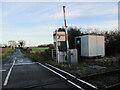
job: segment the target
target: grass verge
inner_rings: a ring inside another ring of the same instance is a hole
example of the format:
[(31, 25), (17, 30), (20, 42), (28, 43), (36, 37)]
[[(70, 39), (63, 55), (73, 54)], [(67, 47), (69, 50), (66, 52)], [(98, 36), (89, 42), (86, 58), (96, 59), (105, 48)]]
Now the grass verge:
[(43, 52), (48, 49), (50, 48), (48, 47), (30, 47), (31, 50), (32, 48), (33, 52), (34, 50), (36, 54), (40, 49), (42, 52)]
[(23, 54), (24, 54), (33, 61), (36, 62), (40, 62), (42, 63), (46, 60), (41, 56), (40, 56), (35, 53), (28, 53), (22, 50), (21, 50)]
[[(96, 65), (108, 67), (112, 66), (110, 65), (112, 64), (109, 65), (108, 61), (104, 60), (106, 58), (94, 59), (80, 58), (79, 62), (78, 60), (78, 65), (74, 66), (69, 65), (67, 62), (66, 62), (59, 64), (54, 60), (53, 60), (49, 58), (48, 59), (48, 55), (52, 55), (44, 51), (46, 50), (45, 47), (42, 55), (41, 53), (41, 55), (36, 52), (37, 53), (28, 53), (22, 50), (22, 51), (27, 57), (32, 59), (33, 61), (43, 63), (48, 63), (52, 65), (57, 67), (66, 71), (79, 70), (83, 69), (84, 68), (89, 66)], [(35, 50), (40, 50), (40, 47), (39, 49), (35, 48), (37, 49)]]
[(11, 55), (14, 51), (16, 49), (8, 48), (2, 48), (0, 49), (1, 51), (0, 58), (5, 58), (7, 56)]
[[(49, 54), (46, 54), (47, 53), (43, 51), (44, 55), (41, 55), (36, 52), (37, 53), (29, 53), (21, 49), (22, 53), (23, 53), (29, 58), (33, 61), (35, 62), (39, 62), (45, 64), (43, 63), (48, 63), (54, 66), (64, 70), (67, 71), (75, 70), (80, 69), (88, 65), (88, 63), (85, 59), (84, 61), (83, 59), (78, 62), (78, 65), (74, 66), (69, 65), (67, 62), (66, 62), (59, 64), (54, 60), (47, 58), (44, 57), (45, 53), (47, 56)], [(38, 50), (37, 47), (36, 50)], [(34, 50), (33, 48), (32, 50)], [(40, 49), (39, 48), (39, 50), (40, 50)], [(45, 49), (44, 48), (44, 50), (45, 50)]]
[(77, 65), (73, 66), (68, 64), (67, 62), (59, 64), (56, 62), (52, 60), (48, 60), (50, 61), (45, 62), (57, 67), (66, 71), (69, 71), (81, 69), (84, 67), (86, 67), (90, 64), (85, 60), (83, 60), (79, 61)]

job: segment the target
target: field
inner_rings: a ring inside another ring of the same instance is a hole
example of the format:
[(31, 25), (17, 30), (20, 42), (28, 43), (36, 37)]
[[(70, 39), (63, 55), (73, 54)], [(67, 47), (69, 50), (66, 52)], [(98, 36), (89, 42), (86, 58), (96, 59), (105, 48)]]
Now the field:
[(0, 59), (2, 57), (3, 58), (10, 55), (14, 50), (15, 49), (9, 48), (0, 48)]
[(47, 47), (31, 47), (29, 48), (36, 52), (40, 50), (43, 51), (44, 51), (49, 48)]
[(50, 48), (48, 47), (30, 47), (30, 49), (31, 49), (37, 53), (39, 50), (43, 52), (48, 49)]
[[(43, 54), (46, 52), (44, 51), (50, 48), (48, 47), (30, 47), (28, 48), (33, 50), (32, 51), (28, 53), (28, 52), (21, 49), (21, 50), (26, 56), (30, 58), (34, 61), (37, 62), (35, 61), (40, 62), (44, 62), (45, 61), (45, 57), (44, 59)], [(42, 56), (41, 54), (42, 52)]]

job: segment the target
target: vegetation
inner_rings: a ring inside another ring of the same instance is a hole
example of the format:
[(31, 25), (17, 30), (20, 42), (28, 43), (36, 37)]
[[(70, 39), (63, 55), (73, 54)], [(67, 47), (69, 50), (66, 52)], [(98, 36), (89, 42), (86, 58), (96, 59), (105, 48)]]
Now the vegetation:
[[(113, 56), (117, 54), (120, 54), (120, 31), (119, 30), (107, 31), (100, 31), (96, 29), (92, 30), (86, 32), (86, 31), (81, 32), (81, 28), (73, 27), (75, 28), (71, 27), (68, 27), (67, 31), (68, 29), (68, 35), (69, 47), (70, 49), (74, 49), (76, 47), (73, 45), (76, 45), (72, 42), (75, 42), (75, 37), (78, 36), (85, 34), (101, 34), (105, 36), (105, 52), (106, 56)], [(58, 28), (58, 31), (65, 31), (65, 29), (63, 28)]]
[[(22, 52), (29, 58), (35, 62), (46, 63), (52, 64), (53, 65), (64, 70), (69, 70), (67, 71), (72, 70), (73, 70), (79, 67), (77, 66), (71, 66), (66, 63), (61, 64), (61, 65), (56, 62), (53, 60), (52, 59), (51, 54), (52, 56), (51, 49), (52, 51), (53, 47), (46, 47), (48, 48), (42, 47), (43, 48), (36, 47), (32, 47), (32, 48), (28, 48), (28, 51), (27, 49), (25, 50), (26, 49), (21, 49)], [(32, 52), (27, 52), (31, 49), (32, 49)], [(41, 53), (37, 52), (40, 50), (43, 52)], [(81, 64), (80, 64), (81, 66), (83, 65)]]
[(38, 47), (43, 47), (41, 48), (46, 47), (50, 47), (54, 45), (52, 44), (45, 44), (43, 45), (38, 45)]
[(22, 48), (23, 47), (25, 46), (25, 42), (26, 41), (22, 40), (17, 41), (19, 42), (19, 45), (18, 46)]
[(82, 60), (78, 62), (78, 65), (72, 66), (67, 63), (58, 64), (58, 63), (52, 60), (46, 62), (52, 65), (57, 67), (66, 71), (77, 70), (89, 65), (90, 63), (89, 64), (88, 60), (82, 59)]
[(70, 49), (74, 49), (75, 47), (75, 43), (72, 42), (75, 42), (75, 37), (82, 35), (81, 34), (81, 33), (80, 29), (79, 29), (75, 27), (76, 28), (69, 27), (68, 30), (68, 35), (69, 47)]
[(105, 51), (107, 52), (105, 52), (107, 56), (116, 55), (116, 54), (120, 54), (120, 31), (113, 31), (111, 32), (106, 32), (105, 35), (106, 42), (105, 45)]
[(31, 50), (32, 48), (33, 52), (34, 50), (36, 54), (40, 49), (42, 52), (43, 52), (48, 49), (50, 48), (48, 47), (30, 47)]
[(54, 66), (64, 70), (66, 71), (75, 70), (77, 66), (71, 66), (66, 63), (59, 64), (56, 62), (52, 60), (46, 62)]
[[(75, 27), (76, 28), (70, 27), (68, 29), (68, 35), (69, 47), (70, 49), (74, 49), (75, 48), (75, 44), (72, 42), (75, 42), (75, 38), (76, 36), (80, 36), (81, 34), (81, 33), (80, 29), (79, 29)], [(63, 28), (58, 28), (58, 31), (65, 31), (65, 29)]]
[(26, 49), (24, 48), (25, 49), (21, 49), (24, 54), (28, 57), (32, 59), (33, 61), (38, 62), (44, 63), (45, 62), (51, 59), (50, 51), (51, 52), (50, 50), (49, 52), (50, 48), (51, 47), (39, 47), (41, 48), (37, 47), (30, 47), (32, 48), (27, 47)]
[[(57, 62), (53, 61), (51, 55), (52, 57), (52, 49), (55, 48), (51, 45), (47, 47), (47, 45), (43, 45), (45, 47), (42, 47), (42, 45), (39, 45), (39, 47), (34, 48), (36, 47), (29, 48), (29, 50), (24, 51), (23, 49), (23, 51), (26, 55), (27, 56), (35, 61), (39, 62), (44, 63), (46, 62), (51, 64), (59, 68), (66, 70), (73, 70), (80, 69), (87, 66), (91, 65), (95, 65), (110, 66), (114, 64), (112, 63), (120, 62), (118, 59), (120, 58), (116, 56), (118, 58), (114, 58), (111, 56), (114, 56), (118, 54), (119, 56), (120, 54), (120, 46), (119, 48), (120, 42), (120, 32), (116, 30), (117, 31), (99, 31), (99, 32), (97, 30), (89, 32), (89, 34), (101, 34), (105, 36), (105, 49), (106, 53), (105, 51), (107, 57), (102, 58), (98, 59), (100, 58), (89, 59), (89, 60), (84, 58), (80, 58), (78, 65), (74, 66), (71, 66), (67, 63), (57, 64)], [(70, 49), (74, 49), (75, 47), (73, 42), (75, 42), (75, 37), (83, 34), (88, 34), (88, 31), (87, 33), (85, 32), (81, 32), (81, 28), (79, 29), (75, 27), (76, 28), (68, 27), (68, 35), (69, 45)], [(58, 28), (58, 31), (65, 31), (65, 29), (63, 28)]]
[(0, 51), (1, 49), (0, 53), (1, 51), (0, 57), (1, 59), (1, 57), (4, 58), (7, 56), (11, 55), (11, 53), (16, 49), (8, 48), (1, 48)]
[[(85, 66), (92, 65), (109, 66), (107, 67), (112, 66), (118, 66), (118, 65), (120, 62), (119, 56), (120, 56), (120, 31), (116, 30), (110, 31), (102, 31), (95, 29), (94, 30), (81, 32), (81, 28), (72, 27), (68, 27), (67, 29), (68, 31), (68, 35), (69, 45), (70, 49), (74, 49), (76, 47), (73, 45), (76, 45), (72, 42), (75, 42), (75, 37), (78, 36), (85, 34), (100, 34), (104, 35), (105, 39), (105, 57), (101, 58), (95, 58), (89, 59), (80, 57), (79, 64), (76, 66), (74, 66), (70, 67), (70, 66), (66, 64), (63, 64), (60, 66), (55, 63), (55, 65), (54, 62), (50, 62), (50, 63), (61, 68), (65, 69), (65, 67), (71, 69), (81, 68)], [(58, 28), (58, 31), (65, 31), (65, 29), (63, 28)]]
[[(79, 64), (76, 66), (72, 66), (67, 63), (58, 64), (58, 63), (53, 60), (52, 59), (51, 54), (51, 50), (54, 48), (52, 47), (44, 48), (46, 47), (41, 48), (37, 47), (33, 47), (28, 49), (32, 49), (32, 52), (27, 52), (30, 50), (26, 50), (22, 49), (22, 52), (29, 58), (35, 62), (46, 63), (48, 63), (62, 69), (67, 71), (79, 69), (83, 67), (88, 65), (88, 64), (87, 60), (80, 60)], [(40, 50), (43, 52), (41, 53), (37, 52)], [(33, 52), (35, 53), (32, 53)]]
[(35, 62), (41, 62), (41, 63), (45, 62), (45, 59), (41, 56), (40, 56), (35, 53), (29, 53), (25, 51), (22, 50), (23, 53), (29, 58)]
[(8, 46), (13, 48), (16, 47), (16, 41), (12, 40), (11, 40), (8, 42), (10, 46)]

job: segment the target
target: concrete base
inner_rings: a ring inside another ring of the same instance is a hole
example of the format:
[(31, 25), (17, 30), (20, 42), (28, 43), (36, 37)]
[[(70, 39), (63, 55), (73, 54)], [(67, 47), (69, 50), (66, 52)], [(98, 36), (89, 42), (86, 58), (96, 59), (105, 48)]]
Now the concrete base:
[(65, 60), (66, 52), (59, 52), (58, 55), (58, 61), (57, 59), (58, 63), (62, 63), (66, 61)]
[(69, 49), (69, 51), (67, 53), (67, 58), (70, 65), (77, 65), (78, 64), (78, 60), (77, 49)]

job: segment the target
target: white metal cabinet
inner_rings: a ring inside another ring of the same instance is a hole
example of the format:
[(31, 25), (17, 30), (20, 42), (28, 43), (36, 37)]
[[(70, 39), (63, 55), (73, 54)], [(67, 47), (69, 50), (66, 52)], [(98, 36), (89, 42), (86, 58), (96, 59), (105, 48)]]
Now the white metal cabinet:
[(83, 35), (78, 37), (81, 38), (81, 46), (80, 44), (81, 50), (81, 56), (89, 57), (100, 56), (105, 56), (105, 45), (104, 36), (100, 35)]

